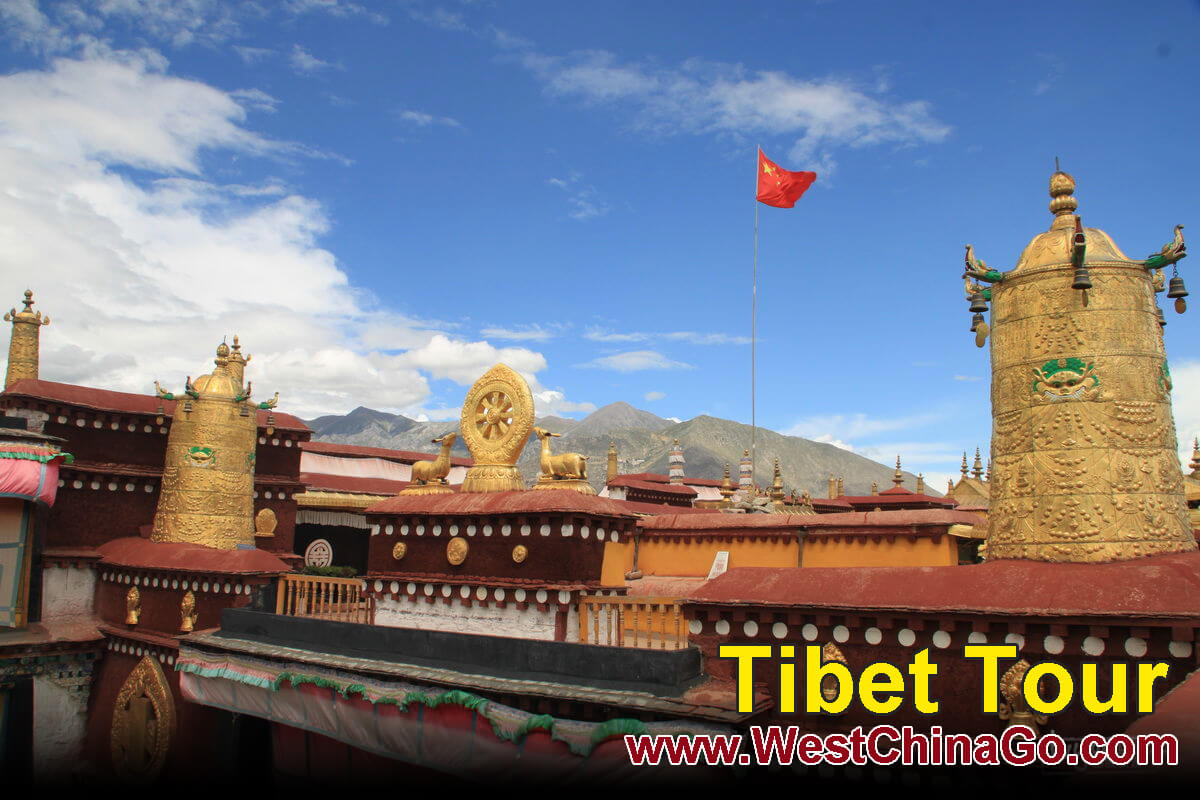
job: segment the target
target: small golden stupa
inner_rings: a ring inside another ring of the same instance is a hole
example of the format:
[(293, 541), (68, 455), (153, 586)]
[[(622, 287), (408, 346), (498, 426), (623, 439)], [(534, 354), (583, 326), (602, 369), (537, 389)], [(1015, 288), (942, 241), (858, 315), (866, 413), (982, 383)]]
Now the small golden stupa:
[[(156, 385), (158, 397), (177, 401), (166, 447), (162, 486), (151, 538), (155, 542), (186, 542), (220, 549), (253, 548), (255, 532), (253, 493), (257, 431), (257, 408), (250, 401), (250, 388), (242, 385), (241, 370), (247, 359), (224, 343), (217, 347), (214, 371), (185, 384), (185, 393), (178, 397)], [(258, 408), (271, 409), (278, 399), (258, 404)]]

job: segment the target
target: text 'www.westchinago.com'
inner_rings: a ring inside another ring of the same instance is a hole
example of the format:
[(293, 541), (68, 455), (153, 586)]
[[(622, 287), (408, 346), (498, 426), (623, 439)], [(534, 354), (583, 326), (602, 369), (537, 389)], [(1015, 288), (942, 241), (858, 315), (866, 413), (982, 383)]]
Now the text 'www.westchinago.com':
[(791, 726), (751, 727), (747, 753), (742, 750), (747, 738), (739, 734), (686, 736), (682, 735), (625, 735), (624, 741), (632, 765), (680, 765), (739, 766), (799, 763), (803, 765), (884, 765), (925, 766), (960, 765), (1067, 766), (1172, 766), (1178, 764), (1178, 739), (1171, 734), (1111, 735), (1090, 734), (1070, 742), (1053, 732), (1037, 736), (1031, 728), (1021, 725), (1011, 726), (1002, 734), (947, 734), (937, 727), (921, 733), (908, 726), (879, 725), (865, 731), (859, 726), (848, 733), (816, 734)]

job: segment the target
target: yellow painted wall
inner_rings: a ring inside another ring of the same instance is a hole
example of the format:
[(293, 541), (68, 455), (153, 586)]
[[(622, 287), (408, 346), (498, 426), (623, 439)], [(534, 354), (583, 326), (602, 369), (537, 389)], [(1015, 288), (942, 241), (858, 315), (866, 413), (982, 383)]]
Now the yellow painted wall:
[(857, 536), (853, 538), (827, 537), (812, 537), (805, 540), (802, 567), (906, 566), (949, 566), (958, 564), (957, 539), (951, 536), (913, 538), (906, 536), (882, 537), (877, 541), (872, 537)]
[(649, 537), (642, 536), (637, 566), (644, 575), (707, 577), (718, 551), (729, 551), (729, 567), (797, 567), (800, 560), (800, 543), (795, 537), (781, 538), (750, 538), (738, 539), (707, 537), (690, 537), (685, 539)]
[(625, 586), (625, 573), (632, 571), (633, 565), (634, 544), (631, 537), (624, 537), (622, 541), (616, 543), (609, 541), (605, 541), (602, 565), (601, 582), (603, 586)]

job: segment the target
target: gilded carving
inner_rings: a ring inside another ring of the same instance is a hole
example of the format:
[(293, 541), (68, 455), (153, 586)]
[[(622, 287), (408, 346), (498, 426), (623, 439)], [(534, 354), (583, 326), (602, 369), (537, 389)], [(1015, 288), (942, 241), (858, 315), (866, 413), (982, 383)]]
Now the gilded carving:
[(1004, 673), (1000, 681), (1000, 690), (1002, 697), (998, 714), (999, 718), (1007, 722), (1007, 727), (1022, 725), (1030, 727), (1037, 736), (1040, 731), (1040, 727), (1046, 724), (1049, 719), (1044, 715), (1033, 712), (1028, 706), (1024, 697), (1024, 684), (1026, 676), (1031, 666), (1025, 659), (1021, 659)]
[(157, 661), (152, 656), (145, 656), (134, 668), (119, 690), (114, 704), (110, 741), (110, 748), (113, 766), (118, 776), (124, 780), (146, 783), (157, 777), (165, 765), (175, 731), (176, 717), (173, 698), (166, 677)]
[(469, 545), (465, 538), (459, 537), (454, 537), (447, 542), (446, 554), (447, 560), (451, 565), (456, 566), (460, 565), (466, 560), (469, 549)]
[(192, 632), (197, 618), (196, 605), (196, 600), (192, 591), (188, 590), (184, 595), (180, 603), (181, 621), (180, 631), (185, 633)]
[(515, 464), (524, 448), (533, 427), (534, 413), (532, 396), (527, 383), (519, 374), (504, 364), (496, 364), (473, 385), (464, 402), (460, 423), (460, 430), (474, 461), (464, 480), (462, 492), (492, 492), (524, 489), (524, 483)]
[(528, 548), (524, 545), (516, 545), (512, 551), (512, 559), (514, 563), (522, 563), (528, 558)]
[(594, 490), (587, 481), (587, 456), (577, 453), (564, 453), (556, 455), (551, 453), (550, 438), (562, 436), (539, 427), (533, 427), (533, 431), (540, 443), (540, 473), (534, 489), (568, 489), (587, 494), (596, 494)]
[(271, 508), (262, 508), (255, 516), (255, 537), (270, 537), (274, 535), (278, 523), (276, 514)]
[(438, 455), (434, 460), (423, 460), (414, 462), (411, 469), (411, 484), (399, 493), (406, 495), (446, 493), (452, 491), (445, 478), (450, 472), (450, 450), (458, 435), (454, 432), (449, 432), (440, 437), (433, 439), (432, 443), (441, 445)]
[(392, 549), (392, 557), (396, 560), (402, 560), (405, 556), (407, 552), (407, 543), (403, 542), (397, 542)]
[(140, 592), (137, 587), (130, 587), (126, 594), (126, 613), (125, 624), (130, 625), (136, 625), (140, 622), (141, 604)]

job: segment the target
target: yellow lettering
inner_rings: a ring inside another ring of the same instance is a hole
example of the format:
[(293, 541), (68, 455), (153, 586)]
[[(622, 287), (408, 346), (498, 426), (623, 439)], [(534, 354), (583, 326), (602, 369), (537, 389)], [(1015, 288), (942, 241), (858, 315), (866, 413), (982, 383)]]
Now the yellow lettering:
[(938, 672), (938, 665), (930, 662), (927, 648), (917, 652), (913, 662), (908, 667), (908, 673), (914, 677), (914, 705), (917, 711), (922, 714), (936, 714), (939, 709), (939, 702), (929, 700), (929, 678)]
[[(795, 663), (780, 663), (780, 678), (779, 709), (781, 713), (793, 713), (795, 709)], [(780, 658), (794, 658), (795, 652), (794, 646), (787, 645), (780, 647)]]
[[(1026, 704), (1034, 711), (1045, 714), (1054, 714), (1064, 709), (1072, 699), (1074, 687), (1073, 679), (1068, 671), (1060, 665), (1052, 662), (1042, 662), (1030, 668), (1026, 674), (1022, 688)], [(1039, 683), (1044, 676), (1056, 679), (1058, 692), (1053, 701), (1044, 701), (1039, 692)]]
[(893, 712), (901, 705), (902, 697), (896, 696), (880, 700), (876, 696), (876, 692), (903, 692), (904, 687), (903, 676), (899, 668), (887, 663), (875, 663), (863, 670), (859, 680), (859, 699), (864, 708), (875, 714), (887, 714)]
[(719, 652), (721, 658), (738, 658), (737, 677), (737, 688), (738, 712), (744, 713), (753, 711), (753, 659), (771, 657), (771, 645), (721, 645)]
[(988, 713), (997, 713), (999, 692), (998, 681), (998, 662), (1000, 658), (1017, 658), (1017, 648), (1015, 644), (1006, 645), (967, 645), (964, 649), (964, 658), (979, 658), (984, 661), (983, 684), (983, 712)]
[[(838, 662), (821, 663), (821, 645), (807, 645), (806, 650), (806, 712), (811, 713), (840, 713), (847, 708), (853, 697), (853, 678), (849, 670), (845, 665)], [(836, 692), (827, 700), (823, 691), (826, 677), (836, 682)]]
[(1169, 669), (1169, 664), (1165, 662), (1157, 662), (1152, 664), (1142, 663), (1138, 665), (1138, 713), (1152, 713), (1154, 703), (1153, 692), (1155, 679), (1166, 679)]
[(1094, 714), (1117, 713), (1125, 713), (1127, 704), (1127, 665), (1123, 663), (1112, 663), (1112, 692), (1109, 700), (1102, 703), (1098, 697), (1098, 666), (1093, 663), (1084, 663), (1082, 667), (1082, 702), (1085, 709)]

